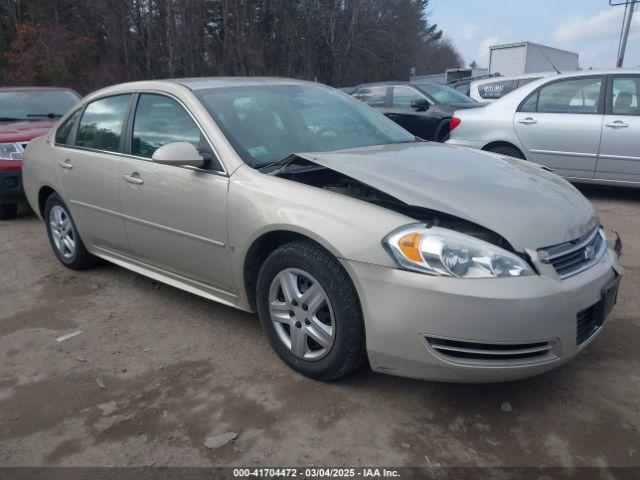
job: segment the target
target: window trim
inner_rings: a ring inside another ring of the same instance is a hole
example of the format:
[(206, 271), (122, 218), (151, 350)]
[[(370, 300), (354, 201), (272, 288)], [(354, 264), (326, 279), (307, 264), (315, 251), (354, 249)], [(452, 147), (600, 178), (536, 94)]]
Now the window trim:
[[(190, 110), (181, 99), (172, 94), (162, 90), (144, 89), (119, 92), (109, 93), (95, 97), (85, 103), (68, 115), (64, 117), (65, 122), (76, 110), (81, 110), (80, 115), (76, 121), (70, 134), (73, 138), (74, 144), (70, 145), (59, 144), (55, 143), (55, 133), (59, 127), (57, 127), (54, 133), (54, 145), (58, 147), (90, 152), (113, 155), (145, 161), (150, 161), (150, 159), (133, 155), (126, 153), (126, 143), (119, 152), (110, 151), (75, 145), (81, 119), (88, 105), (96, 101), (106, 98), (124, 95), (131, 95), (129, 106), (124, 121), (123, 126), (124, 134), (121, 135), (121, 143), (126, 142), (130, 124), (132, 134), (133, 122), (132, 111), (135, 115), (135, 108), (139, 94), (144, 93), (148, 93), (162, 95), (166, 96), (178, 102), (187, 112), (200, 130), (216, 158), (221, 170), (204, 169), (199, 167), (185, 166), (178, 167), (205, 173), (229, 177), (228, 171), (218, 151), (215, 147), (210, 137), (206, 132)], [(61, 121), (60, 126), (65, 123)]]
[(136, 90), (126, 118), (126, 130), (125, 147), (122, 156), (148, 162), (154, 162), (151, 158), (139, 156), (132, 154), (132, 144), (135, 115), (139, 101), (140, 95), (145, 94), (164, 96), (175, 101), (185, 110), (201, 133), (221, 169), (208, 169), (199, 167), (185, 166), (178, 166), (178, 168), (184, 168), (201, 172), (222, 175), (228, 177), (228, 173), (224, 165), (218, 152), (213, 145), (213, 143), (193, 114), (181, 100), (175, 96), (167, 92), (155, 90)]
[[(556, 79), (554, 79), (539, 86), (522, 100), (519, 104), (515, 113), (547, 114), (562, 115), (604, 115), (605, 107), (605, 96), (606, 90), (603, 92), (607, 85), (607, 75), (587, 75), (583, 76), (567, 77)], [(546, 111), (542, 112), (538, 111), (539, 107), (539, 94), (541, 90), (553, 84), (567, 81), (582, 80), (586, 80), (588, 79), (600, 79), (601, 81), (598, 103), (596, 112), (565, 112), (567, 111), (551, 112)], [(533, 95), (537, 96), (536, 103), (536, 109), (532, 112), (521, 111), (523, 106)]]
[[(71, 148), (75, 147), (75, 142), (77, 133), (78, 125), (84, 111), (84, 105), (79, 107), (74, 110), (72, 110), (70, 114), (65, 116), (64, 120), (58, 125), (53, 133), (53, 142), (55, 146)], [(58, 132), (67, 121), (77, 113), (79, 113), (78, 117), (74, 120), (67, 138), (70, 139), (70, 142), (66, 144), (57, 142), (56, 139)]]
[[(608, 75), (606, 95), (605, 115), (610, 116), (636, 117), (640, 117), (640, 114), (618, 113), (613, 113), (613, 91), (614, 81), (618, 78), (632, 79), (636, 79), (640, 80), (640, 74), (621, 74)], [(636, 92), (637, 101), (640, 102), (640, 90)], [(636, 85), (639, 86), (640, 82), (636, 83)], [(639, 110), (640, 108), (640, 103), (639, 104)]]

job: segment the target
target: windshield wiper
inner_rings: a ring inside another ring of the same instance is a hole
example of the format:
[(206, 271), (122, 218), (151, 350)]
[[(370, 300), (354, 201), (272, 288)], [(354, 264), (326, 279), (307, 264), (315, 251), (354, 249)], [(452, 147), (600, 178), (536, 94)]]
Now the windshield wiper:
[(38, 117), (55, 118), (59, 118), (63, 116), (62, 114), (52, 113), (43, 113), (41, 114), (28, 114), (27, 117)]
[(15, 121), (26, 120), (24, 119), (16, 118), (12, 117), (0, 117), (0, 121)]

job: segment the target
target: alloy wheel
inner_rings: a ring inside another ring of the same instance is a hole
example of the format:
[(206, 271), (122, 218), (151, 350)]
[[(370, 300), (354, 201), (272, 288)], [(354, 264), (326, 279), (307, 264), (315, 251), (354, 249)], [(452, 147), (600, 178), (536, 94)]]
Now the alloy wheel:
[(269, 312), (275, 330), (279, 338), (292, 354), (305, 360), (315, 361), (324, 357), (331, 351), (335, 338), (335, 316), (327, 293), (318, 281), (308, 273), (300, 269), (288, 268), (278, 273), (272, 281), (269, 292)]
[(68, 259), (72, 258), (76, 250), (75, 232), (69, 215), (64, 208), (58, 205), (54, 205), (51, 209), (49, 222), (52, 239), (56, 249), (64, 258)]

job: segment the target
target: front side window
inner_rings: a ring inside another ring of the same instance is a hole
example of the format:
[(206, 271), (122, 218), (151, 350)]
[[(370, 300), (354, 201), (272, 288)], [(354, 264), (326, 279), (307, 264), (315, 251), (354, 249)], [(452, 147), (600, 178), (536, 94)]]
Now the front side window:
[(593, 114), (597, 113), (599, 104), (602, 82), (602, 78), (580, 78), (568, 80), (558, 81), (544, 87), (539, 91), (537, 111), (541, 113), (588, 113)]
[(438, 104), (456, 104), (477, 103), (476, 101), (453, 88), (446, 85), (431, 83), (416, 83), (420, 90), (424, 91), (428, 95), (434, 99)]
[(640, 108), (638, 99), (638, 95), (640, 92), (640, 77), (614, 77), (613, 81), (612, 108), (612, 113), (615, 115), (640, 115)]
[(371, 106), (385, 106), (386, 102), (387, 86), (372, 86), (370, 87), (364, 87), (358, 90), (355, 96), (361, 101)]
[(60, 126), (56, 132), (55, 137), (55, 143), (61, 145), (70, 145), (72, 134), (71, 136), (72, 131), (77, 119), (80, 115), (81, 109), (78, 109), (66, 119), (64, 123)]
[(33, 121), (51, 118), (62, 117), (78, 100), (78, 95), (69, 90), (9, 90), (0, 92), (0, 118), (8, 120), (20, 120)]
[(83, 147), (114, 152), (120, 151), (120, 142), (122, 134), (122, 129), (129, 106), (131, 94), (123, 94), (104, 98), (94, 101), (87, 106), (81, 119), (75, 145)]
[(407, 108), (411, 107), (411, 102), (418, 100), (424, 100), (425, 96), (419, 93), (419, 92), (412, 88), (404, 86), (397, 86), (393, 88), (393, 106), (397, 108)]
[(258, 85), (254, 86), (231, 87), (196, 90), (196, 94), (243, 160), (251, 166), (257, 168), (275, 162), (295, 153), (330, 151), (367, 146), (409, 142), (415, 141), (415, 137), (381, 114), (355, 99), (325, 87), (312, 85)]
[(199, 149), (201, 141), (201, 133), (198, 127), (191, 117), (177, 101), (163, 95), (151, 94), (141, 94), (136, 109), (133, 128), (132, 149), (132, 155), (150, 158), (157, 149), (169, 143), (178, 142), (187, 142)]

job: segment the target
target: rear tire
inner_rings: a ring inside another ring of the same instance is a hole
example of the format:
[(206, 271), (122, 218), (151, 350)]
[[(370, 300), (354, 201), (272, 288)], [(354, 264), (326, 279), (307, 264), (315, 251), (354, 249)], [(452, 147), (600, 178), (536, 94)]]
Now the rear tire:
[(17, 214), (18, 206), (17, 204), (0, 204), (0, 220), (7, 220), (15, 218)]
[(521, 151), (514, 147), (506, 145), (499, 145), (488, 149), (488, 151), (502, 155), (510, 156), (516, 158), (525, 160), (525, 158)]
[(290, 367), (306, 376), (323, 381), (335, 380), (350, 373), (362, 365), (366, 359), (365, 340), (363, 320), (356, 292), (343, 268), (335, 257), (319, 245), (307, 240), (299, 240), (280, 246), (267, 257), (260, 269), (257, 281), (257, 309), (263, 330), (277, 354)]
[(44, 212), (44, 217), (50, 244), (59, 261), (68, 268), (75, 270), (83, 270), (95, 264), (96, 258), (88, 252), (78, 233), (77, 228), (69, 211), (63, 201), (57, 194), (53, 193), (46, 200)]

